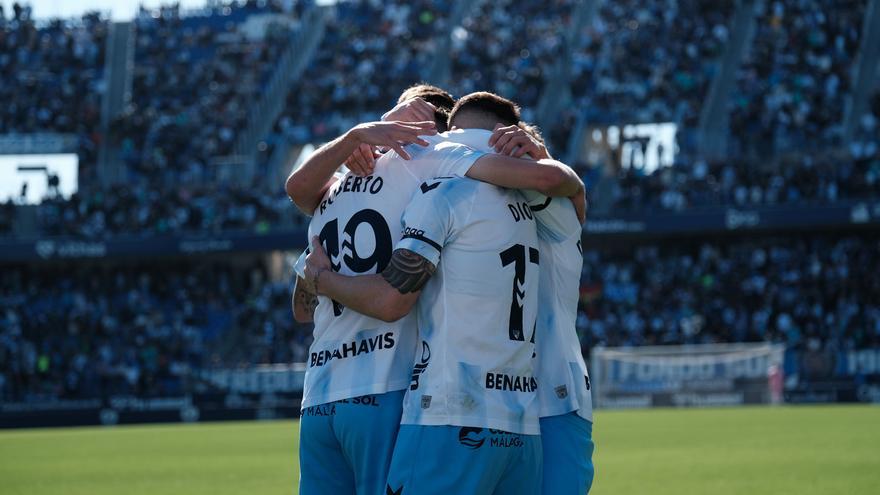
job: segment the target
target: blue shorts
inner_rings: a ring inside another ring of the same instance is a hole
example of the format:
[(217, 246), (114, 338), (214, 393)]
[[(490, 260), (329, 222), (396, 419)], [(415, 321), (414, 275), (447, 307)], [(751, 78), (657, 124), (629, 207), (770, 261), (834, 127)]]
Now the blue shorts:
[(388, 479), (386, 495), (520, 495), (536, 495), (540, 490), (542, 461), (540, 436), (534, 435), (523, 435), (481, 428), (446, 426), (401, 425)]
[(301, 411), (300, 432), (300, 479), (299, 494), (304, 495), (335, 495), (346, 494), (369, 495), (383, 495), (402, 413), (402, 403), (405, 391), (401, 390), (383, 394), (363, 396), (305, 408)]
[(542, 494), (546, 495), (567, 494), (587, 494), (591, 486), (594, 475), (592, 457), (594, 446), (592, 439), (592, 423), (573, 412), (565, 414), (541, 418), (540, 423), (544, 462)]

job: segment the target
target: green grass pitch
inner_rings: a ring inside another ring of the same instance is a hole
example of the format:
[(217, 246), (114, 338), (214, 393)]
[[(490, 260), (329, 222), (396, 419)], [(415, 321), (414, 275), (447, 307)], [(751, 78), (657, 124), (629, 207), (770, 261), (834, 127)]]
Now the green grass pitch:
[[(595, 427), (597, 477), (592, 494), (797, 494), (880, 494), (880, 406), (826, 406), (822, 407), (759, 407), (720, 409), (674, 409), (598, 412)], [(289, 421), (0, 431), (0, 495), (211, 494), (296, 494), (298, 423)]]

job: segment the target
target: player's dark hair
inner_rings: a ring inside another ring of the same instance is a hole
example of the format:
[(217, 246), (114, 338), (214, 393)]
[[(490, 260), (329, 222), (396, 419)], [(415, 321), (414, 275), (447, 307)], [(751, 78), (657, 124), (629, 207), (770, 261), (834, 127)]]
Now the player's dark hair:
[(424, 83), (420, 83), (409, 87), (402, 92), (398, 99), (398, 103), (402, 102), (415, 97), (419, 97), (431, 103), (438, 108), (442, 108), (448, 111), (452, 109), (455, 103), (454, 97), (448, 92), (436, 86)]
[(497, 122), (506, 125), (517, 125), (520, 121), (520, 109), (518, 105), (512, 101), (490, 92), (475, 92), (462, 97), (458, 100), (450, 113), (449, 123), (451, 125), (457, 116), (472, 113), (484, 117), (488, 116), (493, 118)]
[(398, 98), (398, 103), (417, 97), (421, 98), (435, 106), (437, 109), (434, 116), (438, 132), (444, 132), (447, 130), (447, 123), (449, 119), (449, 113), (455, 104), (455, 100), (450, 93), (436, 86), (425, 83), (418, 83), (404, 90)]

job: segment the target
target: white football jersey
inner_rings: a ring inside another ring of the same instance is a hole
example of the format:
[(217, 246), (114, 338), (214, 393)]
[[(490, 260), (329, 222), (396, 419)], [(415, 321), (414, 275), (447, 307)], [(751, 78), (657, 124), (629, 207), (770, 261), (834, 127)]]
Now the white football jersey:
[[(583, 258), (581, 244), (582, 229), (571, 201), (566, 198), (549, 198), (535, 191), (523, 191), (537, 222), (541, 260), (536, 340), (538, 393), (540, 401), (540, 418), (574, 412), (589, 421), (593, 421), (591, 387), (576, 328), (577, 310)], [(469, 129), (448, 132), (450, 139), (479, 151), (493, 152), (487, 143), (492, 133), (486, 130)]]
[(438, 267), (420, 294), (417, 308), (420, 337), (411, 383), (404, 400), (402, 424), (447, 425), (492, 428), (522, 434), (539, 434), (537, 384), (534, 374), (534, 336), (537, 308), (540, 254), (533, 216), (521, 193), (468, 179), (434, 179), (417, 193), (405, 211), (403, 237), (396, 247), (412, 250), (430, 261)]
[[(406, 148), (413, 160), (403, 160), (394, 152), (389, 152), (377, 160), (373, 175), (358, 177), (350, 173), (341, 176), (321, 200), (308, 227), (309, 240), (317, 234), (331, 260), (333, 270), (346, 275), (374, 274), (382, 271), (390, 260), (393, 248), (401, 236), (401, 215), (414, 194), (427, 179), (436, 176), (463, 176), (474, 162), (483, 155), (463, 145), (449, 142), (441, 135), (423, 137), (431, 144), (427, 147), (412, 145)], [(309, 351), (302, 408), (342, 399), (405, 389), (409, 384), (417, 341), (416, 318), (414, 314), (391, 324), (363, 315), (321, 296), (314, 314), (314, 340)], [(297, 262), (296, 271), (301, 277), (306, 253)]]
[[(581, 242), (581, 227), (571, 202), (566, 198), (546, 198), (544, 203), (527, 192), (526, 197), (533, 201), (529, 203), (539, 223), (539, 248), (542, 254), (542, 262), (539, 287), (538, 334), (536, 338), (537, 356), (537, 374), (539, 382), (540, 416), (545, 417), (559, 415), (575, 411), (582, 417), (592, 422), (592, 403), (589, 378), (576, 329), (577, 309), (580, 292), (580, 280), (583, 261)], [(568, 224), (568, 228), (562, 231), (546, 229), (542, 226), (552, 222), (561, 227)], [(540, 223), (542, 218), (547, 219), (546, 223)]]

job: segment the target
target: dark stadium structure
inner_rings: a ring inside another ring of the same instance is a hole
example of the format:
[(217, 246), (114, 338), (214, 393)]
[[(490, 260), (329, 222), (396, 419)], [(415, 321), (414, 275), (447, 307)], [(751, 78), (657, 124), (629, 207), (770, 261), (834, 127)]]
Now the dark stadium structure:
[[(64, 195), (49, 174), (10, 175), (14, 191), (0, 208), (0, 427), (297, 416), (302, 366), (307, 361), (312, 328), (295, 323), (290, 313), (292, 254), (305, 248), (308, 218), (298, 213), (284, 192), (284, 178), (305, 153), (362, 121), (378, 120), (405, 87), (424, 80), (460, 95), (477, 90), (492, 90), (523, 105), (523, 119), (540, 125), (553, 155), (574, 167), (587, 186), (590, 209), (583, 236), (584, 259), (578, 329), (585, 357), (596, 347), (753, 342), (784, 343), (785, 398), (790, 401), (880, 401), (880, 0), (560, 0), (276, 1), (238, 0), (187, 12), (173, 6), (142, 12), (122, 23), (95, 12), (78, 19), (33, 20), (29, 8), (4, 12), (0, 27), (0, 155), (75, 153), (79, 159), (75, 194)], [(27, 181), (50, 181), (38, 205), (25, 201)]]

